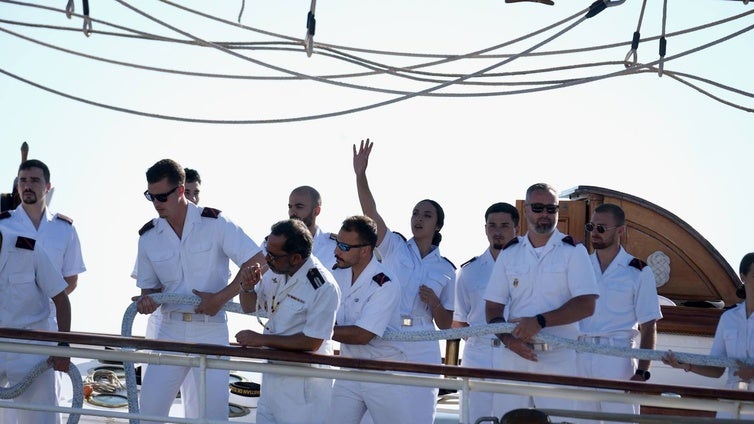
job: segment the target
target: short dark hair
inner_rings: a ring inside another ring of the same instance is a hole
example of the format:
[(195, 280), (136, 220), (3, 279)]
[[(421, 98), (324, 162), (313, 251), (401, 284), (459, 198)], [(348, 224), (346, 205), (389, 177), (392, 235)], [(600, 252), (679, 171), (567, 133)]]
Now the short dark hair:
[(187, 183), (191, 183), (195, 182), (201, 184), (201, 179), (200, 175), (198, 171), (190, 168), (186, 168), (184, 169), (185, 175), (185, 182)]
[(183, 167), (175, 161), (171, 159), (162, 159), (149, 168), (146, 173), (147, 182), (151, 184), (156, 183), (167, 177), (169, 183), (176, 185), (185, 184), (186, 175)]
[(557, 192), (554, 187), (546, 183), (535, 183), (528, 188), (526, 192), (526, 202), (528, 202), (531, 194), (536, 191), (548, 191), (554, 194), (557, 201)]
[(625, 213), (621, 207), (616, 204), (608, 203), (604, 203), (595, 208), (594, 213), (607, 213), (612, 215), (614, 219), (617, 226), (621, 226), (625, 224), (626, 220), (625, 217)]
[(511, 217), (515, 226), (519, 226), (520, 217), (519, 213), (516, 207), (508, 203), (502, 202), (498, 202), (488, 207), (486, 211), (484, 216), (486, 221), (491, 213), (508, 213)]
[(271, 235), (286, 237), (286, 240), (282, 248), (288, 254), (299, 254), (305, 259), (309, 257), (312, 251), (313, 239), (309, 230), (301, 220), (295, 219), (288, 219), (277, 222), (271, 226)]
[(321, 206), (322, 200), (320, 193), (314, 188), (310, 186), (304, 185), (305, 186), (300, 186), (294, 189), (293, 189), (291, 193), (300, 193), (302, 192), (308, 194), (312, 201), (312, 204), (316, 206)]
[(372, 218), (362, 215), (357, 215), (346, 218), (343, 222), (341, 228), (342, 231), (351, 232), (357, 232), (360, 244), (366, 244), (374, 248), (376, 245), (378, 237), (377, 224)]
[(30, 159), (21, 163), (18, 169), (19, 173), (23, 170), (27, 170), (35, 167), (39, 168), (43, 171), (44, 179), (45, 177), (45, 182), (50, 183), (50, 171), (47, 165), (41, 161), (36, 159)]

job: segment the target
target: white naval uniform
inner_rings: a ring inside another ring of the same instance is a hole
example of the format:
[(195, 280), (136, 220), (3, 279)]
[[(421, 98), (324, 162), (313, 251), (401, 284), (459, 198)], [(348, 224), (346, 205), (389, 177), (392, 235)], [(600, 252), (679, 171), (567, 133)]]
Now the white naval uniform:
[[(438, 246), (422, 258), (413, 238), (407, 241), (398, 233), (392, 232), (388, 230), (378, 249), (386, 266), (391, 269), (401, 283), (402, 296), (399, 310), (404, 324), (410, 322), (410, 327), (404, 325), (402, 330), (435, 330), (434, 318), (429, 306), (419, 298), (419, 289), (422, 284), (430, 287), (438, 297), (443, 308), (451, 311), (454, 307), (455, 277), (455, 266), (441, 255)], [(412, 405), (412, 414), (416, 423), (433, 422), (438, 388), (411, 387)], [(440, 341), (404, 341), (408, 361), (432, 364), (441, 364)]]
[[(400, 327), (400, 319), (397, 313), (401, 295), (401, 284), (392, 277), (390, 271), (374, 257), (352, 285), (352, 272), (351, 268), (334, 270), (333, 275), (340, 286), (341, 294), (341, 302), (337, 312), (337, 326), (357, 326), (376, 335), (366, 345), (340, 344), (340, 356), (354, 358), (375, 359), (391, 361), (406, 361), (402, 343), (383, 340), (381, 337), (386, 330), (397, 331)], [(342, 424), (359, 424), (368, 410), (375, 424), (417, 424), (410, 416), (411, 404), (414, 400), (410, 397), (406, 386), (392, 385), (344, 380), (336, 380), (334, 384), (330, 413), (326, 422)]]
[[(662, 318), (656, 290), (656, 280), (650, 267), (626, 252), (621, 246), (619, 252), (603, 273), (596, 253), (591, 254), (590, 258), (598, 286), (600, 296), (597, 300), (594, 314), (580, 321), (581, 340), (620, 347), (629, 348), (636, 346), (636, 338), (639, 334), (638, 324)], [(594, 354), (585, 352), (577, 352), (577, 368), (579, 375), (584, 377), (628, 380), (634, 375), (637, 364), (636, 359)], [(578, 410), (639, 414), (639, 406), (625, 403), (586, 401), (578, 400), (577, 404)]]
[[(331, 339), (335, 322), (335, 316), (340, 300), (340, 292), (338, 286), (330, 272), (324, 268), (317, 258), (310, 256), (298, 271), (290, 277), (268, 271), (256, 286), (258, 311), (264, 311), (269, 318), (265, 324), (264, 334), (291, 335), (302, 333), (309, 337), (323, 340), (322, 346), (314, 353), (333, 355)], [(265, 373), (262, 380), (261, 395), (258, 402), (256, 418), (256, 424), (273, 424), (324, 423), (325, 417), (329, 410), (333, 383), (332, 379), (293, 376)]]
[[(192, 289), (213, 293), (220, 291), (227, 286), (229, 259), (239, 266), (260, 251), (258, 245), (237, 226), (214, 209), (199, 207), (189, 202), (181, 239), (164, 218), (156, 218), (147, 223), (140, 232), (137, 266), (138, 270), (137, 286), (142, 289), (162, 289), (162, 293), (172, 293), (192, 295)], [(200, 370), (196, 368), (164, 365), (148, 365), (143, 376), (140, 400), (141, 413), (168, 416), (171, 405), (180, 387), (186, 417), (197, 418), (199, 410), (199, 391)], [(168, 340), (229, 345), (228, 327), (225, 312), (221, 310), (213, 317), (194, 313), (194, 306), (179, 304), (162, 304), (153, 314), (161, 314), (154, 332), (156, 338)], [(207, 370), (206, 413), (209, 419), (227, 419), (229, 393), (227, 389), (229, 374), (228, 370)]]
[[(470, 260), (458, 269), (455, 285), (455, 304), (453, 316), (454, 321), (464, 322), (472, 326), (483, 326), (487, 324), (485, 311), (486, 303), (483, 297), (495, 261), (488, 247), (481, 255)], [(494, 369), (492, 358), (500, 349), (504, 348), (497, 337), (493, 334), (472, 336), (465, 340), (461, 363), (462, 367)], [(492, 416), (492, 393), (477, 391), (463, 392), (462, 396), (468, 393), (469, 405), (469, 416), (473, 421), (481, 417)]]
[[(519, 238), (517, 243), (509, 245), (501, 252), (496, 261), (484, 297), (487, 300), (505, 305), (509, 318), (531, 317), (557, 309), (576, 296), (599, 294), (587, 251), (582, 244), (573, 245), (572, 239), (556, 229), (544, 246), (536, 249), (532, 246), (527, 235)], [(575, 361), (575, 351), (551, 345), (549, 351), (537, 351), (538, 362), (526, 360), (508, 349), (499, 349), (500, 354), (493, 359), (496, 368), (507, 370), (553, 374), (572, 375)], [(493, 398), (494, 416), (501, 416), (509, 410), (528, 407), (562, 409), (574, 409), (575, 402), (567, 399), (530, 396), (495, 394)], [(559, 326), (546, 326), (541, 333), (575, 340), (579, 334), (577, 322)]]
[[(754, 357), (754, 316), (746, 318), (746, 302), (742, 302), (736, 306), (724, 312), (720, 317), (710, 352), (711, 356), (733, 357), (744, 360)], [(725, 387), (729, 389), (739, 389), (740, 379), (734, 374), (736, 367), (728, 367)], [(717, 413), (717, 418), (733, 418), (731, 413), (721, 411)], [(741, 414), (740, 419), (754, 419), (754, 414)], [(749, 383), (746, 390), (754, 392), (754, 384)]]
[[(57, 326), (53, 326), (49, 319), (50, 313), (50, 299), (64, 291), (67, 285), (58, 269), (53, 265), (43, 249), (32, 244), (31, 239), (15, 234), (0, 222), (0, 229), (3, 239), (0, 249), (0, 327), (6, 327), (33, 330), (58, 331)], [(38, 363), (47, 359), (48, 355), (12, 353), (0, 353), (0, 386), (11, 386), (20, 382)], [(48, 369), (35, 379), (27, 389), (12, 401), (17, 402), (50, 405), (54, 404), (56, 399), (53, 370)], [(13, 419), (6, 415), (9, 424), (17, 422), (22, 424), (29, 423), (51, 424), (60, 422), (59, 414), (49, 412), (16, 410)], [(53, 344), (48, 342), (11, 340), (15, 342), (34, 344)]]
[(336, 262), (335, 257), (335, 252), (336, 242), (332, 233), (327, 232), (323, 232), (319, 226), (316, 226), (316, 230), (313, 239), (312, 254), (318, 259), (327, 270), (332, 270)]

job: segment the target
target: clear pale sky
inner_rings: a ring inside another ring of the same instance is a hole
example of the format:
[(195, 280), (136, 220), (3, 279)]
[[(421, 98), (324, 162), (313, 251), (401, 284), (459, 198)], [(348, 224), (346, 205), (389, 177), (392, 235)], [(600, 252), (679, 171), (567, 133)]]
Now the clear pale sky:
[[(220, 209), (260, 242), (274, 222), (285, 217), (288, 194), (293, 187), (305, 184), (319, 188), (325, 202), (319, 223), (325, 230), (336, 231), (344, 217), (359, 213), (351, 161), (351, 146), (367, 136), (376, 142), (368, 172), (379, 208), (391, 228), (410, 236), (409, 217), (415, 202), (428, 197), (441, 202), (447, 214), (441, 250), (457, 266), (484, 250), (483, 212), (491, 202), (519, 200), (532, 182), (548, 182), (561, 191), (580, 185), (597, 185), (636, 195), (665, 208), (687, 221), (714, 245), (736, 270), (743, 254), (753, 250), (751, 220), (754, 198), (748, 195), (754, 151), (751, 138), (754, 118), (750, 113), (721, 104), (666, 76), (643, 72), (539, 93), (480, 97), (417, 97), (357, 113), (317, 120), (259, 125), (203, 124), (163, 120), (112, 111), (67, 99), (0, 74), (0, 183), (0, 191), (10, 192), (22, 141), (30, 142), (31, 156), (49, 164), (55, 189), (51, 209), (72, 217), (79, 232), (87, 268), (73, 297), (73, 330), (119, 333), (122, 313), (138, 291), (129, 275), (135, 258), (139, 227), (156, 214), (144, 197), (146, 168), (166, 156), (201, 172), (203, 180), (202, 204)], [(399, 96), (305, 81), (262, 81), (200, 78), (140, 70), (73, 56), (0, 32), (0, 69), (60, 91), (93, 101), (156, 114), (223, 120), (261, 120), (323, 114), (374, 104)], [(556, 6), (483, 0), (475, 2), (385, 1), (322, 1), (317, 7), (316, 42), (378, 50), (461, 55), (501, 44), (577, 13), (591, 2), (556, 0)], [(0, 28), (99, 57), (172, 69), (240, 75), (276, 75), (280, 73), (206, 47), (179, 46), (169, 43), (26, 27), (0, 22)], [(751, 93), (753, 89), (751, 49), (753, 34), (746, 33), (724, 43), (666, 63), (665, 70), (695, 74)], [(637, 26), (641, 2), (630, 0), (585, 21), (537, 52), (630, 41)], [(133, 4), (162, 21), (205, 39), (220, 41), (270, 41), (274, 38), (195, 17), (159, 1), (142, 1)], [(309, 1), (246, 2), (242, 24), (302, 39)], [(752, 5), (721, 0), (690, 0), (668, 4), (667, 34), (752, 10)], [(309, 59), (299, 46), (292, 51), (235, 50), (254, 59), (303, 74), (324, 75), (365, 70), (317, 53)], [(515, 59), (492, 72), (622, 60), (630, 48), (625, 45), (608, 50)], [(144, 31), (183, 38), (115, 2), (96, 1), (91, 4), (91, 17)], [(699, 46), (754, 24), (751, 14), (734, 22), (668, 40), (667, 57)], [(80, 18), (0, 2), (2, 19), (81, 28)], [(417, 92), (435, 84), (389, 76), (338, 80), (365, 86)], [(517, 82), (605, 75), (625, 68), (614, 66), (516, 77)], [(181, 2), (235, 23), (240, 9), (240, 1)], [(472, 74), (505, 59), (466, 59), (423, 71)], [(641, 28), (643, 38), (661, 33), (662, 2), (649, 2)], [(426, 62), (430, 59), (350, 53), (395, 67)], [(638, 51), (639, 63), (658, 60), (658, 41), (641, 42)], [(438, 92), (491, 92), (533, 87), (448, 87)], [(541, 36), (493, 52), (516, 54), (545, 39)], [(752, 109), (752, 98), (716, 90), (725, 99)], [(95, 21), (94, 30), (116, 31)]]

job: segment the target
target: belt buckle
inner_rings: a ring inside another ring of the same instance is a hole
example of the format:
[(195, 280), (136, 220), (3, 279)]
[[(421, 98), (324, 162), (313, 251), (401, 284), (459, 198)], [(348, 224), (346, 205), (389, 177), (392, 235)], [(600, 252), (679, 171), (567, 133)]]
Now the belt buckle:
[(549, 347), (547, 343), (530, 343), (528, 344), (531, 349), (535, 351), (549, 351)]
[(402, 326), (407, 327), (413, 326), (413, 321), (412, 317), (407, 315), (403, 315), (402, 318)]
[(189, 313), (182, 313), (182, 321), (187, 322), (192, 322), (193, 318), (193, 314)]

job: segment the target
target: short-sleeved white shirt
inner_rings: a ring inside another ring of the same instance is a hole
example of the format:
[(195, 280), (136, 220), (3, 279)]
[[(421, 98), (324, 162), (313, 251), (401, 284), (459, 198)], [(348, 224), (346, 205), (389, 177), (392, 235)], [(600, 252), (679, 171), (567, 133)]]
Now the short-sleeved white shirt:
[[(528, 235), (518, 238), (518, 243), (511, 245), (502, 251), (495, 262), (484, 297), (487, 300), (505, 305), (509, 318), (531, 317), (557, 309), (574, 297), (585, 295), (599, 294), (588, 253), (582, 244), (573, 245), (565, 240), (572, 240), (556, 229), (544, 246), (536, 251), (529, 241)], [(545, 333), (560, 337), (575, 339), (579, 335), (577, 322), (559, 326), (549, 326), (541, 330)]]
[[(192, 294), (192, 289), (214, 293), (223, 289), (228, 283), (229, 259), (239, 266), (252, 257), (262, 249), (239, 227), (223, 215), (202, 217), (202, 211), (208, 208), (197, 206), (189, 202), (182, 235), (180, 239), (165, 218), (156, 218), (151, 221), (154, 227), (142, 233), (138, 245), (137, 266), (138, 270), (137, 287), (144, 289), (156, 289), (161, 288), (163, 293)], [(164, 304), (160, 307), (163, 314), (172, 311), (194, 312), (191, 305)]]
[[(335, 316), (340, 300), (340, 292), (334, 278), (315, 257), (310, 256), (296, 273), (290, 277), (270, 271), (266, 272), (259, 284), (255, 286), (259, 308), (268, 318), (265, 328), (264, 334), (291, 335), (302, 333), (309, 337), (328, 341), (332, 336)], [(328, 349), (329, 343), (323, 343), (317, 353), (332, 354)]]
[[(710, 353), (711, 356), (733, 357), (743, 359), (750, 358), (754, 358), (754, 316), (747, 318), (745, 301), (735, 307), (723, 313), (718, 323)], [(731, 388), (737, 388), (737, 383), (741, 380), (732, 374), (737, 368), (728, 366), (726, 387)]]
[(317, 225), (315, 234), (313, 236), (313, 241), (312, 254), (321, 262), (323, 266), (329, 270), (332, 270), (336, 262), (334, 253), (336, 245), (335, 239), (331, 238), (332, 233), (322, 231), (320, 227)]
[(51, 214), (49, 208), (45, 208), (39, 227), (35, 227), (25, 210), (20, 206), (10, 212), (11, 217), (7, 219), (8, 226), (19, 235), (35, 239), (40, 247), (44, 250), (53, 264), (65, 277), (77, 275), (86, 271), (82, 255), (80, 241), (76, 230), (70, 219), (58, 214)]
[(386, 330), (398, 331), (400, 324), (400, 319), (397, 312), (401, 295), (401, 286), (388, 269), (374, 257), (356, 280), (352, 282), (352, 272), (351, 268), (334, 270), (333, 275), (338, 283), (341, 293), (341, 302), (337, 312), (337, 325), (342, 326), (355, 325), (376, 335), (365, 345), (358, 345), (341, 343), (340, 350), (340, 355), (345, 357), (392, 360), (404, 360), (405, 356), (401, 348), (401, 342), (387, 341), (381, 338)]
[(24, 237), (15, 233), (9, 228), (0, 223), (0, 233), (2, 233), (2, 246), (0, 246), (0, 327), (7, 327), (46, 330), (58, 330), (52, 327), (52, 322), (48, 319), (51, 313), (51, 303), (50, 299), (64, 291), (67, 285), (60, 272), (52, 263), (43, 249), (36, 245), (32, 246), (28, 243), (19, 243), (19, 237)]
[(464, 264), (458, 269), (455, 286), (455, 304), (453, 318), (454, 321), (464, 322), (470, 325), (486, 325), (485, 302), (483, 296), (490, 277), (495, 260), (490, 252), (489, 247), (480, 256), (476, 257)]
[(656, 290), (656, 284), (654, 274), (649, 266), (644, 265), (641, 269), (630, 264), (636, 259), (621, 247), (617, 254), (603, 274), (596, 253), (589, 255), (598, 285), (599, 293), (594, 314), (584, 319), (579, 322), (580, 329), (583, 334), (595, 336), (600, 335), (617, 335), (624, 333), (635, 335), (638, 330), (638, 324), (662, 318)]

